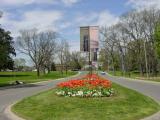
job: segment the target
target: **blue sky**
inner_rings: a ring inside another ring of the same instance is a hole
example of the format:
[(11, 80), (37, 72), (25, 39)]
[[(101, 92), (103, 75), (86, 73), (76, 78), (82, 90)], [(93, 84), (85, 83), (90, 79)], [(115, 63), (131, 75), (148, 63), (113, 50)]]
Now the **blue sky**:
[(12, 36), (16, 37), (19, 33), (19, 30), (24, 29), (28, 29), (37, 28), (41, 31), (46, 30), (53, 30), (59, 32), (63, 38), (64, 38), (69, 42), (72, 51), (75, 50), (79, 50), (79, 27), (87, 25), (109, 26), (116, 23), (117, 22), (120, 15), (132, 9), (138, 9), (143, 7), (147, 7), (151, 5), (156, 5), (154, 6), (160, 7), (160, 0), (0, 0), (0, 10), (4, 13), (2, 18), (0, 19), (0, 23), (3, 27), (12, 32)]

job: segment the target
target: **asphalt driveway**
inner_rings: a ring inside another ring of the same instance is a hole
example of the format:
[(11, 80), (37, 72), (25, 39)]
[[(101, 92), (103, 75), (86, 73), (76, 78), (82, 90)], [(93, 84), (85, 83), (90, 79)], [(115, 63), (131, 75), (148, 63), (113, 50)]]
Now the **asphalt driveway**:
[(48, 90), (56, 86), (57, 83), (68, 80), (72, 78), (76, 78), (80, 77), (85, 74), (86, 74), (85, 72), (81, 72), (80, 74), (75, 77), (63, 78), (65, 79), (57, 80), (53, 80), (40, 83), (30, 84), (21, 86), (11, 87), (0, 88), (0, 120), (10, 120), (4, 113), (5, 108), (14, 103), (17, 101), (18, 101), (26, 97), (31, 96), (43, 91)]
[[(4, 113), (5, 108), (9, 106), (11, 104), (15, 103), (15, 102), (20, 100), (26, 97), (31, 96), (43, 91), (53, 88), (58, 83), (67, 80), (71, 78), (65, 78), (67, 79), (49, 81), (41, 83), (32, 84), (23, 86), (18, 86), (14, 88), (9, 88), (1, 89), (0, 87), (0, 120), (9, 120)], [(126, 78), (110, 76), (111, 75), (105, 74), (107, 75), (101, 75), (101, 76), (110, 80), (125, 87), (135, 90), (145, 95), (149, 96), (155, 100), (160, 103), (160, 83), (156, 82), (151, 82), (140, 80), (131, 80)], [(147, 120), (160, 120), (160, 116), (159, 113), (157, 119), (152, 118), (150, 119), (144, 119)], [(81, 76), (85, 74), (85, 72), (82, 72), (81, 74), (76, 77), (76, 78)]]
[(122, 77), (115, 77), (110, 75), (106, 73), (105, 75), (100, 75), (114, 82), (123, 86), (137, 91), (152, 98), (156, 101), (160, 103), (160, 82), (145, 81), (143, 80), (130, 79)]

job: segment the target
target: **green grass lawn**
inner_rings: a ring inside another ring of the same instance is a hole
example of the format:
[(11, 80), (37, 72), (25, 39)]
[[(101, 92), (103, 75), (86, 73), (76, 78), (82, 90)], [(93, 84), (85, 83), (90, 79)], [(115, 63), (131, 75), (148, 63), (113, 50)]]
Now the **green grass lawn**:
[[(136, 77), (140, 77), (140, 73), (136, 72), (130, 72), (130, 77), (128, 73), (127, 72), (124, 76), (121, 71), (115, 71), (115, 73), (112, 71), (107, 71), (109, 74), (117, 76), (122, 76), (135, 78)], [(145, 74), (144, 77), (146, 77)]]
[(120, 86), (116, 84), (113, 84), (113, 88), (114, 88), (116, 92), (115, 96), (110, 97), (96, 98), (92, 98), (62, 97), (55, 95), (55, 90), (53, 89), (39, 94), (25, 99), (21, 101), (12, 107), (12, 111), (18, 115), (26, 119), (27, 120), (137, 120), (143, 118), (152, 114), (160, 110), (160, 108), (158, 104), (148, 97), (144, 96), (141, 94), (129, 89)]
[(159, 75), (156, 77), (151, 77), (147, 78), (146, 75), (142, 76), (139, 74), (141, 73), (131, 72), (129, 77), (129, 73), (128, 75), (127, 72), (125, 76), (121, 74), (123, 73), (120, 71), (115, 71), (115, 73), (112, 71), (106, 71), (110, 74), (116, 76), (121, 76), (135, 79), (146, 80), (155, 81), (156, 82), (160, 82), (160, 75)]
[(39, 77), (37, 77), (36, 72), (0, 72), (0, 87), (10, 85), (10, 83), (16, 80), (18, 80), (22, 81), (26, 83), (37, 82), (46, 80), (50, 80), (51, 78), (51, 80), (55, 79), (69, 76), (74, 75), (78, 72), (70, 71), (68, 71), (68, 74), (63, 73), (65, 74), (62, 75), (59, 71), (55, 71), (53, 72), (49, 73), (51, 74), (42, 75)]

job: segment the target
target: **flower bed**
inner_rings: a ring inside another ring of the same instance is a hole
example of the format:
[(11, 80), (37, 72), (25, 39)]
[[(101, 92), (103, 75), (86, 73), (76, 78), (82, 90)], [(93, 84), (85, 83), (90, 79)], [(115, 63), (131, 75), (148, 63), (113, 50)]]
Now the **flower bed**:
[(103, 79), (98, 76), (99, 75), (93, 74), (89, 74), (87, 75), (81, 79), (79, 81), (78, 79), (74, 80), (70, 80), (66, 82), (59, 83), (57, 86), (56, 94), (60, 96), (65, 96), (76, 97), (74, 96), (83, 97), (108, 97), (114, 94), (114, 90), (113, 90), (111, 82), (108, 80)]

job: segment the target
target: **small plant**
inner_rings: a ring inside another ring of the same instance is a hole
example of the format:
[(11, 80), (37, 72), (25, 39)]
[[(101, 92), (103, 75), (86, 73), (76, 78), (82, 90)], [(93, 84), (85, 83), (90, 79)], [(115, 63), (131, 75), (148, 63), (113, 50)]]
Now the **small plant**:
[(89, 74), (87, 75), (80, 80), (74, 79), (76, 80), (70, 80), (66, 82), (59, 83), (57, 86), (56, 94), (60, 96), (79, 97), (108, 97), (113, 95), (114, 94), (114, 90), (113, 90), (111, 82), (108, 80), (103, 79), (98, 76), (99, 75), (93, 74)]

